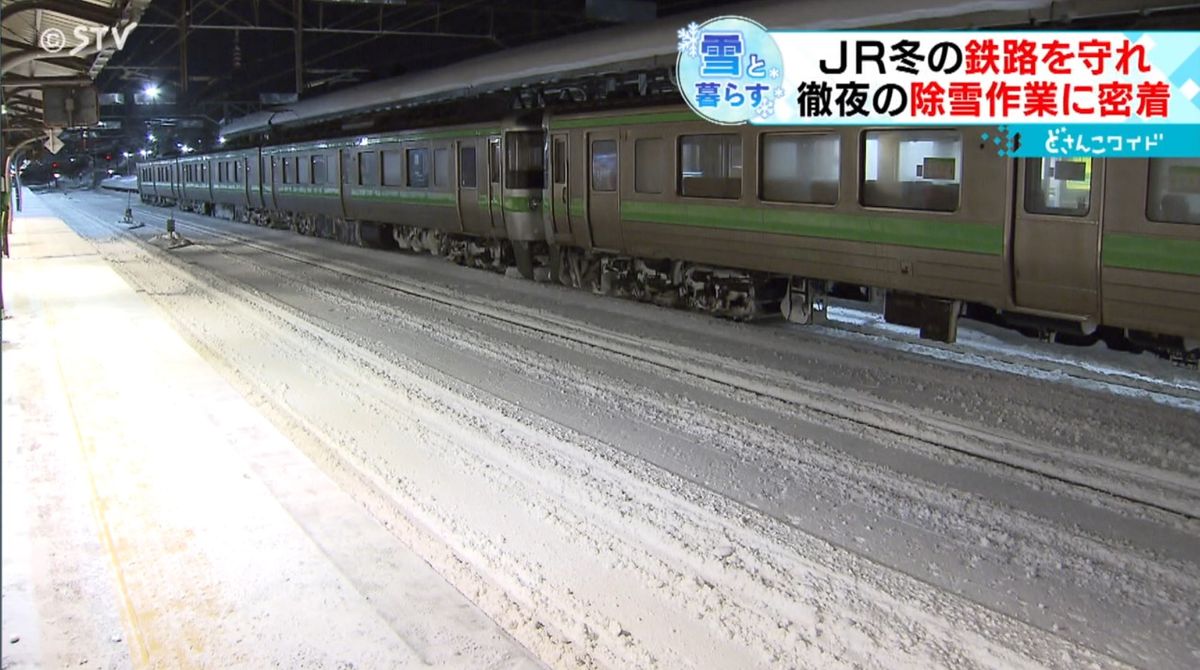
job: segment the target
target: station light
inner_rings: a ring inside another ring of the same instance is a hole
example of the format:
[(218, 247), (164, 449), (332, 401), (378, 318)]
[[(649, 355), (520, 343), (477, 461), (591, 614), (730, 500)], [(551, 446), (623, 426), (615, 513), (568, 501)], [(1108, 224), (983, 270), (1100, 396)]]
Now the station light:
[(143, 148), (138, 152), (140, 157), (145, 158), (149, 156), (149, 150)]
[(157, 140), (152, 132), (148, 132), (147, 135), (147, 140), (150, 142), (154, 142)]
[(131, 157), (132, 156), (131, 152), (127, 151), (123, 151), (122, 154), (123, 158), (127, 159)]
[(185, 154), (189, 153), (194, 150), (189, 145), (185, 144), (180, 147), (181, 152)]
[(225, 140), (224, 136), (219, 136), (218, 139), (218, 144), (223, 146), (226, 142), (226, 138)]
[(159, 97), (161, 90), (156, 84), (150, 83), (152, 84), (147, 84), (143, 90), (144, 95), (151, 100), (155, 100)]

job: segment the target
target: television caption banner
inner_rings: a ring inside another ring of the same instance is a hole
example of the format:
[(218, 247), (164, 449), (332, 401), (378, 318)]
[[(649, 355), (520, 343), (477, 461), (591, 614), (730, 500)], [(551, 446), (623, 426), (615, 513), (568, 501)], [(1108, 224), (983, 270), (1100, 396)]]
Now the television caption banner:
[(1110, 32), (1024, 32), (876, 31), (828, 32), (770, 31), (742, 17), (721, 17), (679, 30), (678, 84), (694, 112), (715, 123), (802, 126), (981, 126), (981, 139), (992, 142), (1002, 156), (1200, 157), (1200, 31)]

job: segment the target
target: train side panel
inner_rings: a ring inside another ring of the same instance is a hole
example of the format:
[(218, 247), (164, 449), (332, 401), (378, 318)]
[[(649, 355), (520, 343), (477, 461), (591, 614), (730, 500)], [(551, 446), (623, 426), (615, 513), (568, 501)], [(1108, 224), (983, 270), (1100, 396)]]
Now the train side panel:
[[(455, 233), (463, 231), (455, 185), (453, 179), (452, 148), (456, 133), (443, 134), (415, 134), (403, 137), (379, 138), (345, 148), (342, 177), (346, 191), (347, 213), (350, 218), (400, 225), (407, 225)], [(478, 207), (477, 202), (468, 205)]]
[(1108, 160), (1110, 187), (1105, 205), (1105, 215), (1101, 255), (1102, 296), (1105, 324), (1148, 332), (1176, 334), (1200, 340), (1200, 159)]
[[(667, 258), (881, 287), (1003, 306), (1006, 298), (1004, 264), (1007, 194), (1011, 165), (962, 129), (802, 129), (718, 128), (676, 108), (621, 115), (583, 115), (549, 122), (551, 138), (559, 128), (569, 132), (570, 198), (579, 192), (583, 201), (568, 208), (570, 232), (556, 237), (578, 243), (585, 230), (595, 247), (646, 258)], [(618, 208), (604, 205), (614, 182), (620, 195)]]

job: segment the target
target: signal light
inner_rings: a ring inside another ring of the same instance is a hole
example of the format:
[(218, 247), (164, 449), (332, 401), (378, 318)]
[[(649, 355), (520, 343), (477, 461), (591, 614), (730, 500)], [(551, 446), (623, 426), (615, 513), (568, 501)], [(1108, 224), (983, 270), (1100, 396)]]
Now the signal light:
[(57, 162), (52, 162), (51, 167), (56, 170), (59, 168), (59, 163)]

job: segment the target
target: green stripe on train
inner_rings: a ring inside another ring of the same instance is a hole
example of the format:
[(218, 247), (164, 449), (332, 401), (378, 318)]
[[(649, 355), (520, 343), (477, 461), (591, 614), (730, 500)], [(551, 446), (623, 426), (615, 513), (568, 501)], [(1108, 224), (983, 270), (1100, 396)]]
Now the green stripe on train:
[(522, 212), (529, 212), (533, 211), (531, 204), (531, 198), (528, 196), (507, 196), (503, 198), (504, 206), (504, 210), (515, 213)]
[(1167, 239), (1123, 233), (1105, 233), (1102, 245), (1102, 264), (1107, 267), (1195, 275), (1200, 275), (1200, 240)]
[(341, 194), (337, 188), (325, 187), (285, 186), (275, 185), (274, 189), (277, 194), (296, 197), (337, 197)]
[(456, 194), (451, 192), (389, 191), (382, 190), (350, 188), (350, 196), (355, 199), (391, 201), (409, 204), (419, 204), (452, 207), (456, 205)]
[(820, 212), (803, 212), (723, 206), (626, 201), (621, 204), (621, 219), (663, 224), (738, 230), (907, 246), (994, 255), (1003, 254), (1003, 228), (998, 225), (977, 224), (923, 219), (908, 219)]

